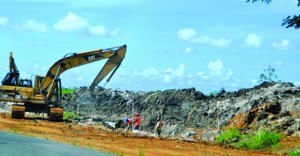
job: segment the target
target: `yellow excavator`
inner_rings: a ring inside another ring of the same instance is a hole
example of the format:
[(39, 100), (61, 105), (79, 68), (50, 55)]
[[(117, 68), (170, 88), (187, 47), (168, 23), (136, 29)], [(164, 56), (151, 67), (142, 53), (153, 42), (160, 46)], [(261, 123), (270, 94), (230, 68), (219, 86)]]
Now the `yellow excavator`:
[(34, 85), (31, 79), (20, 79), (20, 74), (13, 57), (11, 51), (9, 58), (9, 71), (6, 75), (2, 81), (2, 86), (0, 86), (0, 101), (12, 102), (13, 103), (11, 107), (12, 109), (11, 117), (13, 118), (20, 119), (25, 117), (25, 112), (43, 113), (47, 113), (49, 120), (54, 121), (63, 121), (63, 109), (60, 104), (60, 102), (62, 95), (62, 88), (61, 81), (59, 77), (64, 71), (80, 66), (101, 60), (108, 59), (94, 80), (90, 85), (89, 90), (93, 90), (96, 85), (102, 81), (109, 73), (110, 75), (105, 82), (109, 82), (112, 77), (121, 64), (126, 55), (127, 45), (122, 46), (104, 49), (100, 49), (96, 50), (78, 53), (73, 53), (67, 54), (61, 59), (54, 63), (50, 68), (45, 76), (35, 76)]

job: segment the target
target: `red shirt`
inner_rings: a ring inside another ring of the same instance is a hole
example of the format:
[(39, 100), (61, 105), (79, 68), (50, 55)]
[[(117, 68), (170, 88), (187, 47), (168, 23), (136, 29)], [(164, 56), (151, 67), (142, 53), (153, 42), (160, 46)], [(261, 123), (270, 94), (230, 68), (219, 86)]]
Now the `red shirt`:
[(140, 126), (141, 118), (140, 117), (136, 117), (135, 122), (135, 126)]

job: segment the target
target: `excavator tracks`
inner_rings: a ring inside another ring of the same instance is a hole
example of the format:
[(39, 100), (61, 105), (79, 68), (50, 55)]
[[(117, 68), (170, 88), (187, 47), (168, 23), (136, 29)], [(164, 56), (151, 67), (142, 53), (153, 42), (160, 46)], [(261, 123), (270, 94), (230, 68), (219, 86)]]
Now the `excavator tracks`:
[(50, 119), (49, 117), (50, 121), (63, 121), (63, 110), (64, 112), (63, 108), (55, 107), (54, 108), (50, 108)]
[(23, 119), (25, 115), (25, 106), (21, 105), (12, 105), (11, 109), (12, 107), (12, 112), (11, 117), (17, 119)]

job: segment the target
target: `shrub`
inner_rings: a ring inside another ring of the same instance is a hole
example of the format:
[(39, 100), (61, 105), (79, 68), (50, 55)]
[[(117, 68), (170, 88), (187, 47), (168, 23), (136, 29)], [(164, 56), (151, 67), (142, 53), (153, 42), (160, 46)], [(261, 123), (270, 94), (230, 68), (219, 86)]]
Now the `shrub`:
[(76, 114), (73, 112), (64, 112), (63, 115), (63, 120), (72, 120), (72, 119), (76, 118)]
[(235, 142), (239, 141), (239, 140), (242, 136), (240, 130), (239, 130), (235, 128), (232, 128), (228, 130), (221, 133), (219, 137), (217, 138), (217, 142), (221, 143), (223, 145), (227, 146)]
[(300, 149), (295, 149), (291, 151), (290, 151), (288, 155), (289, 156), (300, 156)]
[(64, 94), (72, 94), (74, 91), (74, 89), (72, 89), (62, 88), (62, 96), (64, 96)]
[(279, 143), (280, 139), (282, 139), (282, 135), (278, 133), (273, 132), (269, 132), (262, 130), (264, 131), (258, 132), (256, 132), (254, 136), (249, 136), (249, 137), (242, 140), (237, 144), (235, 145), (240, 148), (251, 149), (264, 149), (264, 148), (276, 145)]
[(252, 149), (263, 149), (267, 147), (278, 145), (278, 144), (281, 138), (282, 140), (282, 135), (278, 133), (274, 132), (262, 131), (258, 131), (253, 134), (255, 135), (247, 134), (242, 135), (240, 131), (240, 130), (234, 128), (223, 132), (217, 139), (217, 142), (221, 143), (223, 145), (228, 146), (232, 146), (237, 148)]

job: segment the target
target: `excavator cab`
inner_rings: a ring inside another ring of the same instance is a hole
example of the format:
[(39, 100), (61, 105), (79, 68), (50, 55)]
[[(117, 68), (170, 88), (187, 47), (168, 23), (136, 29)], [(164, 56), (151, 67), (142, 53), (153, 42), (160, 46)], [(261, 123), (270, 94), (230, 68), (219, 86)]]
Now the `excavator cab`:
[(32, 80), (28, 79), (21, 79), (20, 82), (19, 86), (24, 87), (32, 87)]

